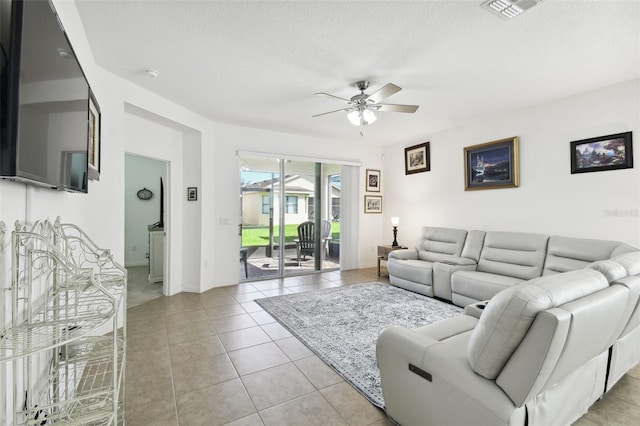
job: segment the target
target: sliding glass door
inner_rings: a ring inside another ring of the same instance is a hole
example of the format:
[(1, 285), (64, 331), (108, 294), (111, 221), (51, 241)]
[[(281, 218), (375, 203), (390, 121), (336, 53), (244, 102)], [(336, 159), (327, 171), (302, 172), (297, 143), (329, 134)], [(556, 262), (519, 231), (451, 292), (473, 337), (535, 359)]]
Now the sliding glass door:
[(249, 157), (241, 157), (241, 207), (242, 223), (240, 231), (242, 241), (240, 255), (240, 280), (265, 279), (314, 272), (339, 268), (340, 190), (340, 166), (313, 162), (269, 158)]

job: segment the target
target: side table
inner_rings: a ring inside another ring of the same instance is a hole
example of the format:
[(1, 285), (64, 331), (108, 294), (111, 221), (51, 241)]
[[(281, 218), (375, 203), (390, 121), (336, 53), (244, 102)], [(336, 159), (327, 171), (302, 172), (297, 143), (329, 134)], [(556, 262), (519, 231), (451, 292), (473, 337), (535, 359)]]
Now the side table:
[(388, 254), (393, 251), (401, 249), (405, 249), (408, 247), (401, 246), (383, 245), (379, 245), (377, 251), (378, 249), (377, 268), (378, 276), (382, 275), (381, 274), (381, 261), (383, 260), (386, 262), (388, 259)]

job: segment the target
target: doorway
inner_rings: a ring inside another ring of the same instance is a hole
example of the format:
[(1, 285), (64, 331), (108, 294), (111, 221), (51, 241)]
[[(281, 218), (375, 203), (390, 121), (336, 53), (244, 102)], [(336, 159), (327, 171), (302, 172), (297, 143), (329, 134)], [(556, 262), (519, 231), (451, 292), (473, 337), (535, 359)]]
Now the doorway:
[(242, 156), (240, 160), (241, 186), (240, 190), (241, 224), (239, 233), (241, 241), (239, 273), (240, 282), (274, 278), (340, 269), (339, 249), (340, 239), (340, 166), (314, 161), (288, 160), (281, 158), (265, 158)]
[(127, 306), (132, 307), (166, 294), (164, 275), (166, 261), (165, 239), (167, 223), (166, 204), (168, 184), (167, 178), (168, 162), (132, 154), (125, 154), (125, 266), (128, 272), (128, 287)]

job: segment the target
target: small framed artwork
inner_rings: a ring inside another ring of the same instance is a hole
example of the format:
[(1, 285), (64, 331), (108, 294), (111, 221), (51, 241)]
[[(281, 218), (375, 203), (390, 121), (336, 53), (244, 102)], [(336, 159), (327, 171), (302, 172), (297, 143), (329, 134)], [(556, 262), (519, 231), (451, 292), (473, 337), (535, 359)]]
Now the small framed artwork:
[(382, 196), (364, 195), (364, 213), (382, 213)]
[(630, 168), (633, 168), (632, 136), (632, 132), (621, 133), (570, 142), (571, 152), (571, 174)]
[(425, 172), (430, 170), (430, 149), (429, 142), (405, 148), (405, 174), (407, 175), (417, 173)]
[(197, 187), (188, 187), (187, 190), (187, 200), (190, 201), (197, 201)]
[(380, 192), (381, 180), (380, 182), (381, 174), (380, 170), (366, 169), (366, 192)]
[(93, 92), (90, 91), (89, 102), (88, 145), (88, 175), (89, 179), (96, 180), (100, 180), (101, 158), (101, 116), (99, 106), (94, 96)]
[(506, 188), (519, 186), (519, 141), (518, 136), (463, 148), (464, 149), (465, 191), (472, 190)]

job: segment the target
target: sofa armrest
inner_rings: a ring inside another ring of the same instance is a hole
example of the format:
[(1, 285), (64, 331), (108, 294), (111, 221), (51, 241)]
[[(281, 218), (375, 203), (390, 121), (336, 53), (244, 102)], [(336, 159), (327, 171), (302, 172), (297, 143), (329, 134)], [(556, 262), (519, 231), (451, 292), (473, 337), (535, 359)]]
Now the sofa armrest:
[(388, 254), (388, 259), (410, 260), (417, 260), (418, 258), (418, 254), (417, 250), (409, 249), (401, 249), (392, 251)]
[(377, 356), (381, 377), (381, 382), (387, 414), (400, 424), (524, 424), (522, 416), (524, 408), (518, 410), (504, 392), (492, 381), (476, 374), (470, 367), (466, 353), (466, 346), (438, 341), (422, 333), (399, 326), (393, 326), (384, 330), (379, 336), (377, 346)]
[(454, 256), (447, 256), (438, 260), (438, 262), (448, 265), (457, 266), (475, 266), (478, 264), (475, 260), (467, 258)]
[(485, 308), (489, 301), (487, 300), (484, 301), (470, 304), (464, 307), (464, 314), (467, 315), (480, 319), (481, 316)]
[(471, 259), (451, 256), (440, 260), (433, 265), (433, 290), (434, 296), (451, 301), (452, 301), (452, 297), (451, 276), (454, 272), (462, 270), (471, 271), (475, 271), (477, 267), (476, 262)]

